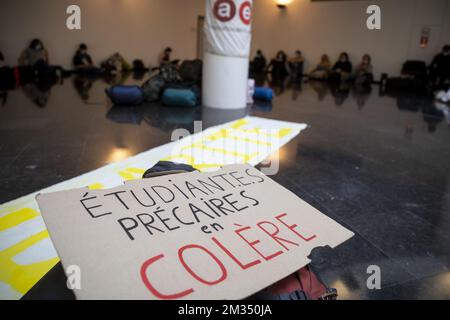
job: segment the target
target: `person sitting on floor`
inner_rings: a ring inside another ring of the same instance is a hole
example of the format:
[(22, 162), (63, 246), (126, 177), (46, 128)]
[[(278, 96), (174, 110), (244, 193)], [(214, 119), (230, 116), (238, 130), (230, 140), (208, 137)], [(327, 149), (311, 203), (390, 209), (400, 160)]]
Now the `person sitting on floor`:
[(331, 63), (328, 55), (327, 54), (323, 54), (319, 63), (309, 74), (309, 78), (319, 80), (323, 80), (328, 78), (329, 73), (331, 69)]
[(35, 38), (31, 42), (29, 46), (23, 51), (19, 58), (19, 65), (22, 66), (31, 67), (37, 78), (62, 78), (66, 73), (61, 66), (54, 66), (50, 65), (48, 52), (40, 39)]
[(101, 69), (94, 66), (93, 63), (91, 56), (88, 54), (87, 49), (88, 49), (86, 44), (82, 43), (83, 44), (80, 44), (78, 49), (75, 54), (72, 60), (72, 62), (74, 66), (76, 71), (75, 72), (79, 74), (82, 74), (88, 76), (94, 76), (103, 74)]
[(87, 45), (83, 43), (81, 44), (80, 44), (78, 49), (75, 54), (73, 58), (73, 64), (76, 69), (88, 69), (94, 66), (93, 65), (93, 64), (91, 56), (87, 53)]
[(430, 77), (431, 83), (433, 87), (441, 88), (448, 82), (450, 82), (450, 45), (446, 45), (442, 48), (442, 52), (435, 56), (429, 68), (430, 72)]
[(171, 58), (172, 48), (170, 47), (168, 47), (164, 49), (164, 50), (160, 55), (158, 59), (159, 64), (160, 66), (171, 63)]
[(131, 66), (124, 58), (120, 53), (116, 52), (110, 57), (102, 63), (102, 68), (107, 74), (114, 75), (121, 73), (121, 72), (126, 73), (131, 70)]
[(39, 62), (43, 62), (49, 65), (49, 59), (48, 52), (40, 39), (35, 38), (31, 42), (29, 46), (23, 51), (19, 58), (19, 65), (24, 66), (33, 66)]
[(289, 66), (290, 70), (291, 78), (294, 82), (299, 82), (301, 79), (303, 75), (303, 69), (304, 59), (300, 50), (296, 50), (294, 56), (295, 57), (290, 58), (289, 61)]
[(357, 85), (366, 86), (371, 84), (373, 80), (373, 68), (371, 62), (371, 56), (368, 54), (364, 54), (366, 55), (363, 55), (361, 63), (356, 67), (355, 72), (355, 85)]
[(273, 79), (277, 78), (278, 79), (286, 77), (288, 75), (288, 71), (286, 66), (287, 62), (287, 55), (281, 50), (279, 51), (278, 51), (275, 58), (271, 60), (271, 61), (267, 68), (267, 71), (271, 73)]
[(264, 71), (266, 67), (267, 63), (266, 59), (261, 50), (257, 50), (256, 54), (252, 62), (252, 66), (253, 72), (258, 73), (264, 72)]
[(339, 57), (339, 59), (334, 65), (332, 70), (333, 72), (333, 78), (335, 78), (338, 80), (342, 81), (346, 81), (350, 79), (352, 71), (352, 65), (350, 61), (349, 62), (349, 57), (347, 53), (346, 52), (342, 52)]

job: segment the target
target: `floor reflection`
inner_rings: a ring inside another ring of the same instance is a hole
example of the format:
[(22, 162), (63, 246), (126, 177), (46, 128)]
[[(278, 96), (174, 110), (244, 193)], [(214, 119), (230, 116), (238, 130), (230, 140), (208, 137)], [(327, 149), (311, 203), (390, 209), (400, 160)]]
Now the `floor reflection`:
[[(314, 259), (320, 274), (339, 291), (341, 299), (367, 298), (376, 299), (403, 298), (450, 298), (450, 187), (449, 138), (450, 109), (447, 104), (437, 103), (428, 95), (380, 92), (378, 85), (360, 87), (347, 83), (336, 84), (317, 81), (293, 81), (287, 77), (275, 79), (262, 75), (255, 77), (257, 86), (272, 85), (276, 94), (272, 102), (257, 101), (248, 108), (231, 112), (205, 108), (174, 108), (155, 103), (136, 106), (112, 106), (106, 97), (104, 89), (114, 83), (141, 84), (150, 74), (128, 74), (107, 78), (89, 78), (78, 76), (47, 82), (25, 81), (18, 86), (14, 83), (0, 88), (0, 202), (11, 200), (110, 163), (169, 142), (173, 131), (179, 127), (194, 133), (196, 120), (202, 120), (204, 128), (230, 121), (248, 114), (267, 118), (307, 123), (310, 127), (268, 160), (279, 161), (279, 171), (272, 178), (324, 213), (355, 232), (355, 237), (338, 248), (316, 255)], [(382, 290), (369, 290), (366, 285), (368, 265), (379, 265), (382, 272)]]

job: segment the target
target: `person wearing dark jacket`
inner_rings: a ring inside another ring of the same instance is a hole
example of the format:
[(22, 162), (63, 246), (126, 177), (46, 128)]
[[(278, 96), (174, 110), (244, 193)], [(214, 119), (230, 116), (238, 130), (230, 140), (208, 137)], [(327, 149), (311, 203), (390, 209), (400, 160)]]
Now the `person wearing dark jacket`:
[(435, 56), (429, 68), (430, 70), (430, 77), (432, 84), (432, 86), (436, 87), (440, 87), (444, 85), (448, 81), (450, 81), (450, 45), (445, 45), (442, 50), (442, 52)]
[(257, 73), (264, 72), (264, 71), (266, 67), (267, 63), (266, 59), (261, 50), (257, 50), (256, 55), (252, 62), (252, 67), (254, 72)]
[(83, 44), (80, 44), (78, 49), (75, 54), (72, 61), (75, 68), (78, 69), (85, 69), (90, 68), (94, 65), (93, 64), (91, 56), (87, 53), (87, 48), (86, 44), (82, 43)]
[(99, 76), (102, 74), (102, 70), (99, 68), (94, 66), (91, 56), (87, 53), (88, 48), (85, 43), (80, 44), (78, 49), (73, 57), (72, 62), (77, 74), (82, 74), (88, 76)]
[(343, 51), (340, 55), (339, 59), (334, 65), (332, 69), (334, 74), (339, 80), (344, 81), (349, 80), (352, 72), (352, 65), (350, 61), (349, 62), (349, 57), (347, 53)]
[(278, 51), (275, 58), (271, 60), (271, 61), (266, 70), (272, 74), (272, 78), (283, 78), (287, 76), (288, 75), (287, 62), (287, 55), (283, 52), (285, 51), (279, 50), (281, 51)]

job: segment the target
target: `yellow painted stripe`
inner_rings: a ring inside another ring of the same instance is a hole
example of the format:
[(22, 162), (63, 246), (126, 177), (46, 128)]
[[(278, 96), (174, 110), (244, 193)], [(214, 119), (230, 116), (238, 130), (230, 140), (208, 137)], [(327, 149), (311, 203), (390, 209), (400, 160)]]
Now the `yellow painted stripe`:
[(100, 183), (94, 183), (92, 184), (91, 184), (87, 187), (91, 190), (96, 190), (103, 189), (104, 187), (104, 185)]
[(138, 179), (142, 178), (142, 176), (145, 171), (144, 169), (138, 168), (134, 168), (130, 167), (132, 168), (127, 168), (123, 170), (121, 170), (117, 173), (126, 181), (131, 180)]
[(0, 281), (9, 284), (13, 289), (22, 294), (24, 294), (36, 284), (60, 259), (56, 257), (51, 259), (28, 265), (19, 265), (12, 260), (14, 256), (34, 245), (40, 241), (49, 237), (47, 230), (44, 230), (0, 252)]
[(32, 209), (28, 208), (24, 208), (1, 217), (0, 218), (0, 231), (4, 231), (5, 230), (16, 226), (22, 223), (32, 219), (40, 215), (39, 214), (38, 212)]

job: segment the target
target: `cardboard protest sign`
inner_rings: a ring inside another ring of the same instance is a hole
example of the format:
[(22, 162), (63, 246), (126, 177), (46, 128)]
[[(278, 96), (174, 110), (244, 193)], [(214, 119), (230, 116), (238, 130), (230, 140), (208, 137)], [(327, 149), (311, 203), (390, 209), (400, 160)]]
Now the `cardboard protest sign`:
[(65, 268), (77, 265), (81, 272), (81, 289), (74, 291), (78, 299), (237, 299), (244, 298), (283, 278), (309, 263), (308, 256), (313, 248), (320, 246), (334, 247), (352, 237), (353, 233), (344, 228), (250, 165), (231, 165), (214, 172), (203, 173), (197, 172), (170, 175), (148, 179), (130, 181), (121, 186), (106, 190), (77, 189), (37, 195), (37, 200), (52, 240)]

